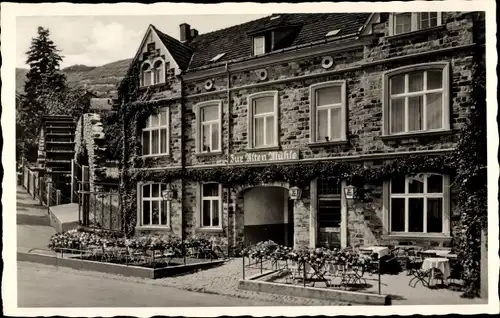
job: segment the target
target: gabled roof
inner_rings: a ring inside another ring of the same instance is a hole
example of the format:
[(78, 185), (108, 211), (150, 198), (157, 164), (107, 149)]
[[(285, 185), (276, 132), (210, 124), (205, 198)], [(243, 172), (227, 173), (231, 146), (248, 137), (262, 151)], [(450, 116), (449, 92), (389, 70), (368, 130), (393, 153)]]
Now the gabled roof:
[(193, 54), (188, 69), (192, 69), (204, 66), (210, 64), (212, 59), (219, 54), (226, 53), (218, 62), (227, 61), (252, 56), (252, 39), (251, 34), (281, 26), (296, 26), (299, 30), (297, 35), (291, 45), (291, 47), (314, 42), (326, 39), (326, 34), (333, 30), (340, 30), (334, 37), (341, 37), (349, 35), (359, 35), (363, 28), (371, 13), (316, 13), (312, 14), (276, 14), (224, 29), (204, 34), (199, 35), (189, 43)]
[(190, 47), (184, 44), (178, 40), (158, 30), (156, 27), (152, 26), (152, 27), (158, 36), (179, 66), (180, 69), (184, 70), (188, 67), (191, 57), (192, 51)]

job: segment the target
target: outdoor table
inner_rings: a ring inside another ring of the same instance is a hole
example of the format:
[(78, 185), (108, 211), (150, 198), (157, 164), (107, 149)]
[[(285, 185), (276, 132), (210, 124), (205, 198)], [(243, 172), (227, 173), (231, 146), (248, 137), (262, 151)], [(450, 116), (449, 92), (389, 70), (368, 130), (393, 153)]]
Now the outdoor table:
[(450, 265), (449, 260), (450, 259), (437, 257), (438, 258), (428, 258), (424, 260), (422, 266), (422, 270), (431, 270), (431, 274), (430, 278), (434, 278), (434, 269), (436, 268), (438, 269), (442, 272), (445, 279), (450, 276)]
[(388, 247), (382, 246), (370, 246), (368, 247), (364, 247), (360, 248), (360, 252), (368, 252), (371, 254), (377, 254), (378, 258), (379, 259), (380, 259), (385, 256), (390, 254), (390, 251)]
[(423, 251), (424, 253), (435, 254), (438, 256), (443, 257), (448, 257), (448, 256), (451, 252), (451, 250), (445, 250), (436, 249), (432, 250), (427, 250)]

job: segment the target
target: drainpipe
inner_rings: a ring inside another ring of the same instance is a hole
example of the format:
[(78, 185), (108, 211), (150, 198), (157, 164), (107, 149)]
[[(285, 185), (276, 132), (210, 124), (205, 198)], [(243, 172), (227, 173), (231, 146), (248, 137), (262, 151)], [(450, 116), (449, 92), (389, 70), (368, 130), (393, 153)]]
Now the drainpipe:
[[(227, 139), (228, 137), (227, 146), (227, 167), (229, 167), (230, 153), (230, 120), (231, 116), (230, 109), (230, 74), (228, 66), (228, 62), (227, 61), (225, 67), (227, 75), (227, 88), (226, 92), (227, 98), (227, 108), (228, 106), (227, 115)], [(227, 227), (226, 231), (227, 241), (227, 249), (226, 253), (229, 258), (229, 239), (230, 241), (229, 234), (229, 222), (230, 216), (229, 218), (230, 206), (230, 193), (231, 189), (227, 187), (227, 194), (226, 192), (227, 200), (227, 212), (228, 210), (227, 219)], [(234, 219), (234, 210), (233, 212), (233, 218)], [(233, 224), (236, 221), (233, 220)]]

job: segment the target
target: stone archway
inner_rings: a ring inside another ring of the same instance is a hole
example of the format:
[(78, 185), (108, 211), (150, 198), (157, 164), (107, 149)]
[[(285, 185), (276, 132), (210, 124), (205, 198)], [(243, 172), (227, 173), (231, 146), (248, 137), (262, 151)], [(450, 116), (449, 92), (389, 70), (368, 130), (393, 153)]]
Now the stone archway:
[(270, 240), (282, 245), (293, 246), (293, 232), (294, 228), (293, 203), (288, 196), (289, 184), (281, 182), (274, 182), (265, 184), (241, 186), (233, 189), (236, 197), (235, 204), (236, 229), (237, 236), (245, 245), (249, 245), (257, 243), (261, 241)]

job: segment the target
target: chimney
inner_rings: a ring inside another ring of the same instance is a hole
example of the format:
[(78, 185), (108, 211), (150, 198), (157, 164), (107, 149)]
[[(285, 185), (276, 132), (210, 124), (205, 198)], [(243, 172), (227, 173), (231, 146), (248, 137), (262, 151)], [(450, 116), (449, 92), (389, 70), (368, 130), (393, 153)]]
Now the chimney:
[(186, 23), (182, 23), (181, 25), (180, 23), (180, 41), (182, 42), (186, 42), (190, 40), (191, 36), (191, 34), (190, 25)]
[(198, 36), (198, 30), (197, 30), (193, 28), (193, 29), (190, 30), (190, 39), (192, 40)]

